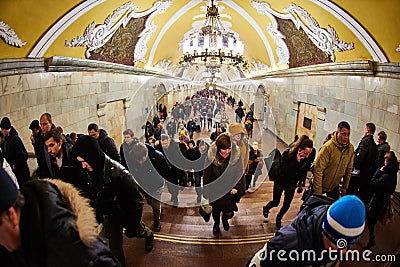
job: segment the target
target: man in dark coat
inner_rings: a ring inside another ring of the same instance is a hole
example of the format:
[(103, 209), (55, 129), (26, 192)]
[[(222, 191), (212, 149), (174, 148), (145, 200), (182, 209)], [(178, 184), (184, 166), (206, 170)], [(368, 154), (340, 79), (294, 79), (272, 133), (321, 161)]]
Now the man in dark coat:
[(109, 240), (111, 250), (123, 266), (125, 266), (125, 260), (122, 243), (123, 243), (123, 228), (125, 228), (125, 235), (130, 238), (135, 237), (146, 237), (146, 242), (145, 247), (146, 251), (151, 251), (153, 247), (153, 232), (141, 221), (143, 206), (143, 196), (135, 180), (128, 170), (118, 162), (113, 160), (102, 151), (97, 140), (90, 136), (84, 135), (79, 138), (73, 147), (72, 153), (81, 163), (83, 168), (88, 170), (92, 177), (90, 187), (95, 194), (91, 195), (91, 199), (95, 204), (97, 218), (103, 219), (104, 223), (106, 236)]
[(178, 206), (178, 197), (179, 189), (178, 185), (183, 183), (185, 180), (185, 169), (182, 164), (185, 159), (180, 149), (178, 144), (166, 134), (162, 134), (160, 143), (157, 147), (157, 150), (161, 152), (167, 160), (171, 168), (170, 174), (165, 177), (164, 178), (169, 182), (167, 186), (169, 191), (171, 195), (171, 201), (173, 206)]
[(154, 128), (151, 122), (149, 121), (147, 121), (144, 127), (145, 133), (145, 137), (146, 141), (151, 137), (154, 135)]
[(57, 129), (53, 129), (44, 136), (45, 144), (47, 148), (50, 155), (51, 159), (52, 176), (48, 178), (55, 178), (63, 180), (65, 182), (72, 184), (77, 188), (85, 192), (87, 191), (87, 185), (88, 181), (87, 176), (78, 165), (79, 164), (75, 157), (71, 154), (72, 148), (72, 144), (63, 140), (62, 135)]
[(170, 138), (174, 138), (174, 134), (175, 136), (177, 125), (176, 127), (175, 119), (171, 119), (168, 123), (166, 127), (167, 132)]
[(351, 177), (349, 187), (347, 191), (347, 194), (360, 196), (359, 197), (365, 204), (369, 202), (370, 199), (369, 186), (372, 176), (376, 170), (374, 168), (377, 155), (377, 146), (373, 138), (374, 133), (376, 128), (373, 123), (367, 123), (365, 128), (365, 132), (359, 144), (354, 153), (354, 160), (353, 173)]
[(387, 135), (385, 131), (381, 131), (376, 135), (378, 136), (377, 141), (378, 145), (377, 146), (377, 156), (375, 162), (375, 167), (374, 169), (376, 170), (380, 168), (384, 165), (385, 162), (384, 157), (385, 154), (390, 151), (390, 146), (386, 140), (387, 140)]
[(213, 143), (222, 132), (221, 127), (221, 126), (217, 126), (215, 131), (211, 133), (210, 138)]
[(237, 107), (235, 111), (236, 117), (236, 122), (241, 123), (243, 118), (245, 115), (243, 108), (240, 105), (238, 108)]
[(365, 224), (365, 207), (359, 198), (353, 195), (347, 195), (341, 198), (332, 204), (333, 199), (320, 195), (313, 195), (304, 203), (304, 207), (290, 224), (277, 231), (274, 237), (269, 240), (260, 251), (258, 251), (248, 264), (249, 267), (264, 266), (321, 266), (339, 259), (340, 254), (346, 253), (348, 247), (350, 247), (358, 241), (364, 230)]
[(128, 165), (126, 159), (126, 155), (128, 155), (134, 145), (140, 141), (135, 137), (134, 138), (134, 134), (133, 130), (129, 129), (126, 129), (123, 133), (124, 138), (124, 142), (121, 144), (120, 149), (121, 164), (126, 168), (128, 168)]
[(150, 145), (137, 142), (127, 156), (127, 161), (129, 168), (145, 195), (148, 204), (153, 208), (154, 231), (158, 233), (161, 229), (160, 219), (161, 215), (161, 198), (165, 183), (164, 178), (170, 174), (170, 167), (163, 154)]
[(88, 134), (93, 137), (98, 141), (101, 148), (104, 153), (112, 159), (118, 162), (121, 162), (121, 158), (118, 152), (118, 150), (114, 140), (110, 137), (109, 137), (107, 132), (103, 129), (99, 129), (98, 125), (94, 123), (92, 123), (88, 125)]
[(87, 199), (80, 196), (78, 191), (71, 185), (58, 180), (49, 181), (36, 179), (29, 181), (22, 185), (19, 192), (11, 178), (0, 167), (0, 252), (1, 266), (13, 267), (40, 266), (56, 267), (79, 266), (115, 267), (119, 266), (106, 244), (97, 237), (97, 225), (93, 210), (89, 205)]
[(11, 167), (20, 185), (31, 179), (29, 169), (27, 163), (28, 158), (28, 154), (24, 145), (17, 132), (11, 123), (8, 117), (5, 117), (1, 120), (0, 125), (1, 131), (4, 136), (4, 140), (1, 146), (3, 157), (7, 160)]
[(383, 215), (388, 208), (388, 202), (391, 202), (390, 197), (395, 191), (397, 184), (397, 173), (399, 169), (399, 163), (395, 154), (393, 151), (388, 151), (384, 156), (384, 165), (376, 171), (371, 180), (370, 189), (372, 193), (371, 198), (369, 202), (366, 206), (369, 234), (369, 241), (365, 249), (367, 249), (375, 245), (375, 233), (374, 229), (375, 225), (378, 221)]
[(34, 146), (36, 137), (38, 135), (40, 135), (40, 125), (39, 120), (33, 120), (30, 124), (29, 128), (31, 131), (30, 139), (33, 146)]
[(40, 118), (40, 123), (41, 133), (35, 136), (34, 149), (38, 165), (37, 175), (41, 178), (46, 178), (53, 177), (51, 162), (50, 156), (44, 143), (44, 136), (51, 130), (56, 128), (52, 121), (52, 116), (48, 113), (43, 113)]

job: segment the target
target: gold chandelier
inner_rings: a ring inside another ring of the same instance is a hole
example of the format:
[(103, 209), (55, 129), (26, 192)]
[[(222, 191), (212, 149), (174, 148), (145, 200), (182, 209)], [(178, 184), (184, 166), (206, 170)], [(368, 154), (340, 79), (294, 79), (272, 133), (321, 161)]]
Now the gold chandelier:
[(206, 66), (216, 66), (224, 64), (246, 69), (248, 66), (247, 60), (243, 56), (244, 46), (242, 42), (237, 38), (233, 32), (227, 32), (224, 28), (219, 18), (220, 17), (217, 6), (216, 7), (213, 0), (211, 0), (211, 6), (207, 6), (206, 21), (199, 31), (193, 33), (187, 38), (182, 41), (182, 50), (184, 54), (179, 63), (184, 66), (190, 66), (193, 64), (205, 64)]

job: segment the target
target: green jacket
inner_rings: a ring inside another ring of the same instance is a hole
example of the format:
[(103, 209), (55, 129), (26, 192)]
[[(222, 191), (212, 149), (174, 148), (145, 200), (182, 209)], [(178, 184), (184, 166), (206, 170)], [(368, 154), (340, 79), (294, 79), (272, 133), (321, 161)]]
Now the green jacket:
[(354, 155), (354, 148), (352, 144), (346, 145), (342, 145), (337, 142), (336, 133), (332, 137), (332, 139), (326, 142), (321, 148), (317, 155), (315, 167), (313, 172), (314, 176), (314, 192), (320, 194), (332, 191), (335, 187), (339, 185), (341, 179), (343, 176), (343, 188), (347, 189), (348, 187), (353, 167)]

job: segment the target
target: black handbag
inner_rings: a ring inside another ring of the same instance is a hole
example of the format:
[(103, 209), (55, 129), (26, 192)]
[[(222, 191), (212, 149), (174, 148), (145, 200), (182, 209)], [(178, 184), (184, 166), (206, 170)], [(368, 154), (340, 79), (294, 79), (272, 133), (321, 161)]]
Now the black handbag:
[(272, 181), (278, 180), (280, 176), (281, 160), (282, 156), (280, 152), (277, 148), (274, 148), (264, 159), (264, 161), (266, 165), (266, 167), (268, 171), (269, 180)]
[(301, 200), (304, 201), (308, 200), (314, 193), (313, 185), (313, 181), (311, 178), (309, 181), (309, 185), (305, 191), (304, 192), (302, 196)]

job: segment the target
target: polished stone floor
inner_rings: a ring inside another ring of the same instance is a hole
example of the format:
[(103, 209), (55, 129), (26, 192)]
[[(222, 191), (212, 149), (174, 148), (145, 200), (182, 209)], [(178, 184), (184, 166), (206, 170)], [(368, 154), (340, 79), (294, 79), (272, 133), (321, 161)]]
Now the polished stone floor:
[[(221, 233), (215, 237), (212, 232), (213, 221), (205, 222), (198, 212), (199, 208), (196, 204), (196, 194), (193, 187), (188, 187), (179, 193), (180, 207), (173, 207), (167, 203), (162, 203), (163, 211), (161, 219), (162, 228), (160, 232), (155, 234), (154, 249), (148, 253), (144, 250), (144, 239), (129, 239), (124, 237), (124, 247), (128, 267), (141, 266), (145, 267), (164, 266), (180, 266), (187, 267), (207, 266), (211, 267), (240, 266), (245, 266), (247, 262), (255, 252), (262, 248), (266, 241), (273, 236), (276, 230), (275, 225), (275, 218), (279, 208), (272, 209), (269, 218), (265, 219), (262, 214), (262, 206), (272, 198), (272, 183), (266, 177), (266, 171), (264, 167), (263, 173), (257, 184), (255, 192), (246, 194), (238, 204), (239, 210), (230, 222), (230, 231), (224, 231), (221, 224)], [(394, 223), (384, 226), (378, 224), (376, 228), (377, 238), (377, 245), (373, 248), (374, 253), (399, 253), (400, 243), (400, 218), (396, 213)], [(256, 127), (251, 143), (255, 140), (264, 146), (262, 151), (270, 151), (275, 145), (281, 150), (285, 147), (284, 143), (276, 139), (271, 132), (260, 127)], [(283, 217), (282, 226), (288, 225), (298, 212), (301, 201), (301, 194), (296, 194), (288, 213)], [(343, 262), (340, 266), (380, 266), (385, 263), (369, 262)], [(153, 225), (151, 207), (146, 204), (144, 209), (143, 220), (149, 227)], [(359, 249), (368, 242), (366, 232), (358, 244)], [(201, 137), (208, 137), (211, 132), (206, 129), (201, 132)], [(170, 197), (166, 189), (162, 199), (166, 199)], [(394, 263), (390, 266), (400, 266)]]

